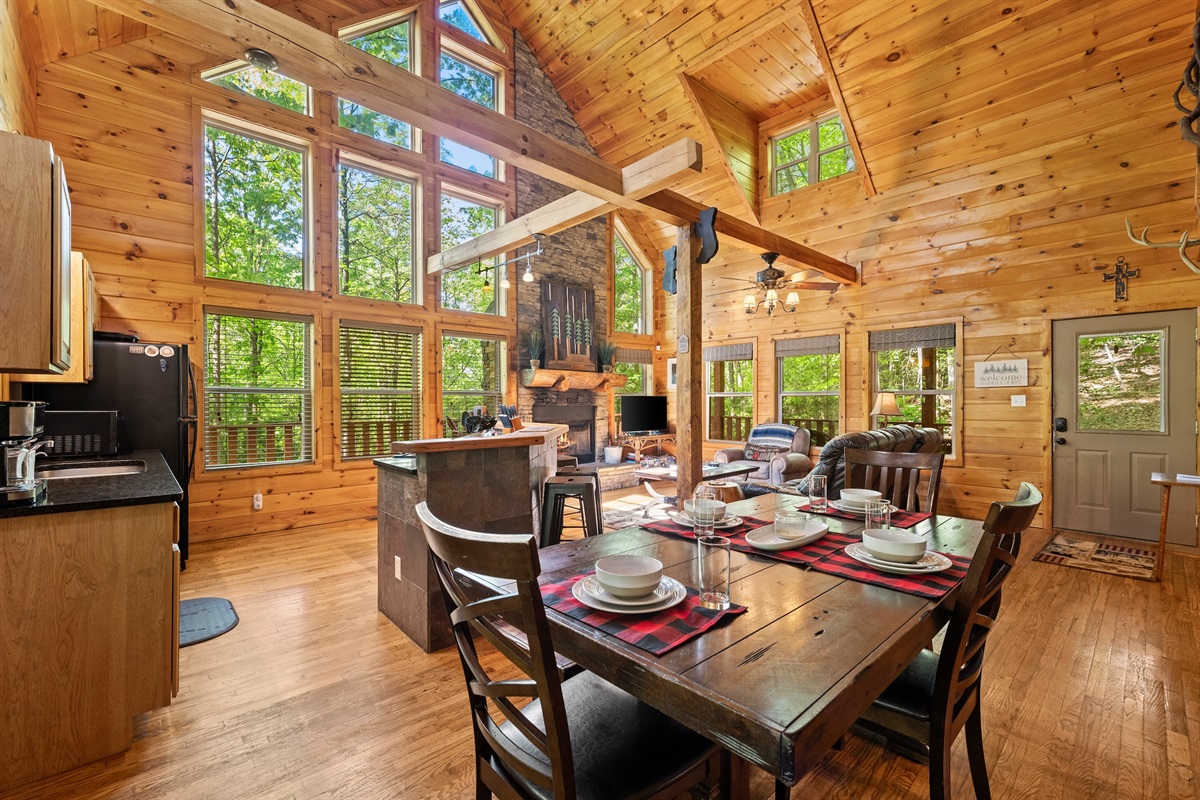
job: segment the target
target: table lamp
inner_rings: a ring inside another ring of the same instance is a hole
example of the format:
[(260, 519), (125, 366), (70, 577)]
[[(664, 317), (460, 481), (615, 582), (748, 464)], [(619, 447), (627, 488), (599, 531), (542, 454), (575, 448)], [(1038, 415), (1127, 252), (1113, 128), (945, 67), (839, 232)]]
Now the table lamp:
[(898, 407), (895, 393), (886, 391), (877, 393), (874, 405), (870, 413), (872, 417), (883, 416), (883, 427), (888, 426), (888, 416), (900, 416), (901, 412)]

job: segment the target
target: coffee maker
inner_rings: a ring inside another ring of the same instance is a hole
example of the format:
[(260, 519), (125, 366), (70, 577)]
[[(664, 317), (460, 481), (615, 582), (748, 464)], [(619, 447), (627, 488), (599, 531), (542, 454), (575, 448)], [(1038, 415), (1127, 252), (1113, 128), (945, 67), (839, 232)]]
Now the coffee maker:
[(46, 493), (46, 480), (36, 478), (34, 465), (38, 451), (44, 447), (52, 446), (52, 441), (41, 439), (44, 429), (46, 403), (37, 401), (0, 401), (0, 498), (0, 505), (25, 505), (37, 503)]

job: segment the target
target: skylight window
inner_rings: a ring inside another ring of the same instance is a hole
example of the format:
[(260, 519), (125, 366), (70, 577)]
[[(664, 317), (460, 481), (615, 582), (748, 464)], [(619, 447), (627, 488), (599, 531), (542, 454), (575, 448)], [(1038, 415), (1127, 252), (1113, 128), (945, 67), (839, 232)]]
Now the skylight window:
[(438, 16), (441, 21), (461, 31), (470, 37), (486, 44), (490, 44), (481, 27), (476, 21), (469, 9), (459, 0), (454, 0), (450, 2), (443, 2), (439, 4)]

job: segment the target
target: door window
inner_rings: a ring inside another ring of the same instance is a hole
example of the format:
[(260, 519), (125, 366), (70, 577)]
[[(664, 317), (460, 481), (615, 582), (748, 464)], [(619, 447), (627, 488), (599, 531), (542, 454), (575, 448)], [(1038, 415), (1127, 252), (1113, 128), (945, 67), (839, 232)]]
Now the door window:
[(1080, 431), (1109, 432), (1148, 432), (1165, 433), (1163, 363), (1166, 351), (1165, 331), (1147, 331), (1079, 336), (1077, 340), (1078, 394), (1076, 429)]

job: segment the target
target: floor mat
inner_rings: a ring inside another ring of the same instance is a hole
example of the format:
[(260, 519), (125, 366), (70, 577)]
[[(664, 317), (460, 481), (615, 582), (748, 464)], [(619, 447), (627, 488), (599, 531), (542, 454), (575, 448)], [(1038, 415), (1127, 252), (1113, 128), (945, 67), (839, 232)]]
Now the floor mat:
[(184, 647), (212, 639), (233, 629), (239, 623), (239, 618), (230, 601), (220, 598), (197, 598), (181, 601), (179, 613), (179, 646)]
[(1099, 542), (1057, 534), (1032, 560), (1147, 580), (1155, 580), (1157, 555), (1155, 551), (1105, 542)]

